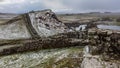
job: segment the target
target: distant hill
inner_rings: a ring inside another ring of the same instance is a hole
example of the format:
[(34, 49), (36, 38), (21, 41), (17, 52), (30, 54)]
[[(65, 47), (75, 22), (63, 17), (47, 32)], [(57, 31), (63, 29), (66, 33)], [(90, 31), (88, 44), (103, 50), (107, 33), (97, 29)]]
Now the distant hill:
[(0, 13), (0, 19), (10, 19), (19, 15), (20, 14), (8, 13)]

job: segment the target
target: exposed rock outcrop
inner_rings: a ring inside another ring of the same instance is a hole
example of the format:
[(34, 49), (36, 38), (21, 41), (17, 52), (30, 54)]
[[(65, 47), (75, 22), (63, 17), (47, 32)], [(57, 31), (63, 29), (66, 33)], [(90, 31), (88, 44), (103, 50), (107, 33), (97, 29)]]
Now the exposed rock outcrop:
[(43, 10), (45, 11), (40, 11), (32, 12), (28, 13), (28, 14), (30, 18), (31, 23), (33, 27), (37, 32), (40, 36), (41, 37), (45, 37), (53, 35), (60, 33), (61, 33), (65, 32), (67, 27), (59, 20), (55, 14), (55, 13), (50, 10)]

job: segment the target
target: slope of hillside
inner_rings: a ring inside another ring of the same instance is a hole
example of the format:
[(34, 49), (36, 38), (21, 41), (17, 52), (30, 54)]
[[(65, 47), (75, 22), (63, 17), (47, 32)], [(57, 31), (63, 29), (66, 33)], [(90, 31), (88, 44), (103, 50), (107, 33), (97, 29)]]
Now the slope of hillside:
[[(0, 37), (1, 41), (3, 39), (17, 39), (30, 38), (30, 35), (27, 28), (26, 27), (25, 22), (22, 18), (23, 17), (19, 16), (15, 18), (20, 18), (22, 19), (16, 20), (9, 20), (9, 21), (5, 23), (0, 25)], [(15, 19), (14, 17), (13, 19)]]
[(19, 39), (23, 38), (21, 39), (26, 38), (24, 39), (29, 38), (31, 38), (31, 36), (34, 37), (45, 37), (57, 34), (57, 33), (61, 33), (65, 32), (66, 28), (65, 30), (66, 27), (62, 22), (58, 20), (55, 14), (56, 13), (54, 13), (50, 10), (45, 10), (43, 11), (37, 11), (24, 14), (18, 16), (0, 25), (0, 39)]

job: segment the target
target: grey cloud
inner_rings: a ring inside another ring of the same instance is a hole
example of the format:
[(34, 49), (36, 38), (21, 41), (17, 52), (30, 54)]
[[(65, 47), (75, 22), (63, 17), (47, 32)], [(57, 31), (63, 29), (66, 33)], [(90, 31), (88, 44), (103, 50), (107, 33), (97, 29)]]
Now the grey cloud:
[(5, 0), (0, 0), (0, 2), (4, 1)]
[[(119, 11), (120, 13), (120, 6), (119, 8), (120, 4), (120, 0), (50, 0), (53, 1), (59, 1), (60, 5), (64, 5), (65, 7), (69, 7), (67, 8), (72, 10), (67, 10), (62, 12), (73, 12), (71, 13), (75, 12), (79, 12), (94, 11), (112, 11), (117, 12)], [(0, 5), (0, 7), (5, 8), (2, 10), (0, 10), (0, 12), (14, 12), (19, 13), (26, 12), (32, 10), (36, 10), (49, 9), (53, 9), (47, 5), (47, 8), (46, 5), (41, 1), (43, 0), (37, 0), (38, 2), (32, 3), (28, 2), (33, 0), (25, 0), (25, 3), (21, 4), (16, 4), (4, 5)], [(60, 10), (62, 9), (59, 9), (59, 7), (54, 4), (56, 8), (57, 7), (58, 7), (57, 9)]]
[(72, 9), (73, 7), (73, 11), (74, 10), (78, 9), (76, 10), (87, 11), (91, 10), (95, 11), (97, 10), (98, 11), (115, 11), (120, 10), (120, 6), (119, 8), (120, 4), (120, 1), (118, 0), (75, 0), (71, 1), (68, 0), (64, 1), (64, 3), (71, 7)]

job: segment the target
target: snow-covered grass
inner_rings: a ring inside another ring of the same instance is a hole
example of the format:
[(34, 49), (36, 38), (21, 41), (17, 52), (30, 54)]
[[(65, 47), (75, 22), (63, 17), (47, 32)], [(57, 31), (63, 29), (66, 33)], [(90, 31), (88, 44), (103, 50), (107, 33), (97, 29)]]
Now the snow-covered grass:
[(12, 24), (0, 25), (0, 39), (16, 39), (25, 38), (29, 38), (30, 36), (29, 32), (28, 32), (26, 27), (24, 23), (24, 21), (20, 20), (21, 21), (14, 22), (10, 23)]
[(16, 54), (7, 56), (0, 57), (0, 68), (30, 68), (30, 67), (34, 68), (39, 67), (37, 68), (42, 68), (42, 67), (44, 68), (46, 66), (53, 66), (48, 64), (53, 64), (53, 63), (63, 59), (66, 57), (69, 57), (71, 55), (77, 55), (82, 52), (80, 47), (72, 47), (70, 48), (55, 49), (45, 50), (41, 50), (30, 52), (20, 54)]

